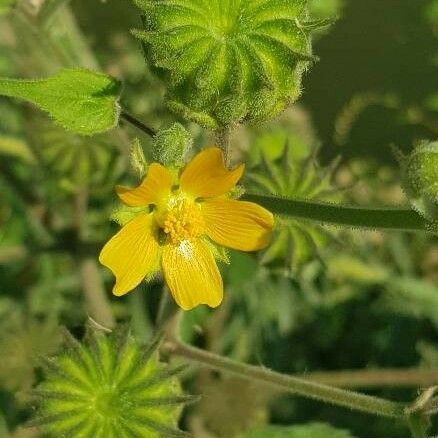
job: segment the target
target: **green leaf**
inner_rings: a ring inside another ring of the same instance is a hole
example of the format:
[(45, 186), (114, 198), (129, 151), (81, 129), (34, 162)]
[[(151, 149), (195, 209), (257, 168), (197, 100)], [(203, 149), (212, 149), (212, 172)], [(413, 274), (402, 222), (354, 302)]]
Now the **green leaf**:
[(438, 328), (438, 287), (432, 283), (425, 280), (409, 277), (401, 277), (397, 276), (388, 282), (387, 289), (387, 293), (384, 299), (385, 306), (401, 314), (418, 318), (428, 318)]
[(32, 80), (0, 79), (0, 95), (21, 98), (34, 104), (43, 110), (49, 112), (56, 122), (68, 130), (84, 135), (89, 135), (109, 130), (117, 126), (119, 115), (118, 99), (121, 92), (121, 83), (107, 75), (84, 69), (64, 69), (56, 76), (39, 80)]
[(287, 427), (273, 426), (267, 426), (251, 431), (241, 438), (355, 438), (348, 431), (336, 429), (326, 424), (314, 423), (311, 424)]
[(6, 14), (12, 8), (15, 3), (15, 0), (0, 0), (0, 15)]

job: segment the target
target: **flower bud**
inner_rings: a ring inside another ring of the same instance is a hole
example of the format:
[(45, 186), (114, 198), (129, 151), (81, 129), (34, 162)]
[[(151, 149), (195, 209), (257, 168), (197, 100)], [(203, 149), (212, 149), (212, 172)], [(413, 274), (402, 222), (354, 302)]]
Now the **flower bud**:
[(190, 149), (192, 145), (192, 138), (189, 132), (179, 123), (175, 123), (170, 128), (159, 131), (153, 139), (153, 154), (154, 160), (166, 166), (172, 166), (179, 167), (184, 164), (184, 158), (186, 154)]

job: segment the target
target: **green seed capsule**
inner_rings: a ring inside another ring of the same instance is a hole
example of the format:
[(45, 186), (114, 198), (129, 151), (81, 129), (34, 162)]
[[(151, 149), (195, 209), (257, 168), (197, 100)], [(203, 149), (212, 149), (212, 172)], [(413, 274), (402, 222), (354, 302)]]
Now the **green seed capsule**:
[(423, 194), (432, 198), (438, 200), (438, 142), (433, 143), (421, 144), (409, 157), (407, 167), (407, 176), (415, 193), (419, 194)]
[(116, 437), (120, 438), (145, 437), (151, 438), (172, 437), (183, 437), (189, 435), (177, 429), (177, 423), (183, 404), (190, 401), (190, 397), (183, 396), (176, 375), (180, 370), (170, 368), (158, 362), (155, 348), (142, 348), (128, 335), (120, 338), (94, 333), (84, 345), (79, 343), (69, 336), (71, 347), (53, 360), (49, 361), (46, 378), (36, 391), (40, 401), (37, 417), (32, 424), (39, 426), (48, 437), (103, 438)]
[(407, 157), (402, 157), (401, 162), (403, 173), (403, 179), (405, 191), (415, 209), (429, 220), (434, 221), (438, 220), (438, 142), (429, 143), (423, 142), (415, 148), (413, 152)]
[(142, 40), (148, 62), (154, 67), (156, 72), (168, 85), (167, 104), (175, 112), (208, 128), (217, 128), (244, 121), (266, 120), (275, 116), (299, 96), (301, 89), (301, 77), (312, 58), (308, 26), (307, 0), (134, 0), (144, 13), (144, 30), (133, 32)]

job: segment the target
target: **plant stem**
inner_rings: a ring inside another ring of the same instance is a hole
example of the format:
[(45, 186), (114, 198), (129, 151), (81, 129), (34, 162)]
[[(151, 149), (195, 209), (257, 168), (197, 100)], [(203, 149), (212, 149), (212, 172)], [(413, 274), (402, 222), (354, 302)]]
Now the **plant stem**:
[(106, 296), (106, 292), (94, 257), (88, 257), (81, 260), (79, 266), (80, 275), (87, 308), (90, 316), (98, 323), (105, 327), (112, 328), (115, 326), (115, 320), (110, 306)]
[(419, 414), (415, 414), (408, 417), (408, 424), (411, 432), (412, 438), (427, 438), (427, 428), (423, 417)]
[(156, 135), (156, 131), (153, 129), (149, 127), (139, 120), (135, 118), (135, 117), (123, 110), (121, 111), (120, 118), (122, 119), (139, 129), (151, 137), (153, 137)]
[[(102, 278), (97, 265), (95, 257), (91, 256), (79, 256), (79, 271), (82, 287), (86, 302), (86, 306), (90, 316), (98, 323), (105, 327), (112, 328), (115, 326), (115, 321), (110, 304), (108, 300)], [(88, 189), (84, 186), (75, 194), (74, 201), (75, 223), (77, 242), (87, 242), (88, 230), (87, 218), (89, 201), (88, 196)]]
[(229, 167), (231, 163), (231, 145), (230, 141), (231, 133), (231, 127), (224, 127), (219, 129), (215, 133), (216, 140), (218, 148), (219, 146), (223, 153), (226, 167)]
[(290, 393), (367, 413), (392, 418), (405, 418), (404, 404), (394, 402), (321, 384), (307, 380), (285, 375), (263, 368), (245, 364), (186, 345), (177, 341), (167, 341), (163, 347), (165, 351), (173, 355), (182, 357), (188, 360), (217, 371), (224, 371), (237, 375), (242, 378), (259, 382)]
[(405, 387), (426, 387), (438, 384), (438, 369), (418, 369), (412, 368), (410, 369), (370, 369), (349, 371), (348, 370), (323, 372), (316, 372), (306, 373), (304, 379), (344, 388), (371, 388), (394, 387), (400, 388)]
[(289, 199), (273, 196), (253, 194), (245, 194), (242, 199), (258, 203), (268, 209), (275, 214), (291, 217), (305, 219), (322, 223), (357, 228), (408, 231), (432, 231), (427, 221), (415, 211), (410, 209), (394, 208), (369, 208), (308, 201), (295, 199)]

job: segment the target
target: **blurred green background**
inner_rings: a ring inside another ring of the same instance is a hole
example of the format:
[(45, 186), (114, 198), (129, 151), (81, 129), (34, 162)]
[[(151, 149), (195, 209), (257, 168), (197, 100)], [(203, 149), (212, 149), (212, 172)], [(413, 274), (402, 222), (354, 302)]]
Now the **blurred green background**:
[[(201, 307), (185, 314), (182, 327), (184, 340), (230, 357), (288, 373), (393, 368), (438, 369), (438, 239), (434, 236), (324, 228), (306, 222), (284, 221), (271, 249), (260, 255), (230, 253), (231, 265), (223, 266), (226, 288), (226, 302), (214, 312)], [(28, 390), (42, 378), (39, 357), (53, 354), (60, 344), (59, 326), (64, 325), (81, 337), (88, 314), (99, 313), (102, 303), (109, 300), (116, 322), (131, 321), (136, 336), (147, 341), (157, 314), (162, 284), (159, 279), (120, 299), (110, 296), (112, 277), (95, 263), (101, 246), (118, 227), (108, 220), (116, 204), (112, 186), (120, 181), (135, 182), (135, 174), (129, 170), (129, 147), (134, 137), (139, 135), (147, 155), (151, 140), (129, 127), (91, 138), (67, 134), (34, 108), (0, 97), (0, 436), (39, 437), (38, 430), (22, 428), (32, 412)], [(286, 195), (370, 205), (408, 205), (400, 186), (400, 173), (391, 146), (408, 153), (419, 139), (437, 140), (438, 132), (438, 0), (313, 0), (311, 5), (314, 16), (339, 18), (336, 23), (316, 36), (313, 50), (320, 60), (305, 76), (302, 98), (278, 119), (261, 126), (240, 128), (233, 138), (235, 157), (249, 162), (246, 188), (273, 191), (266, 165), (279, 170), (285, 143), (289, 143), (292, 178)], [(176, 118), (162, 105), (163, 87), (148, 70), (139, 45), (128, 31), (141, 25), (137, 9), (125, 0), (71, 0), (52, 14), (49, 0), (44, 21), (35, 18), (43, 0), (20, 0), (17, 9), (7, 13), (5, 0), (0, 21), (0, 77), (44, 77), (64, 67), (81, 66), (99, 69), (124, 80), (123, 104), (134, 114), (156, 128), (169, 125)], [(247, 383), (205, 372), (187, 374), (184, 384), (190, 392), (204, 394), (203, 400), (186, 411), (181, 425), (198, 437), (239, 437), (265, 423), (291, 425), (312, 422), (329, 423), (359, 438), (401, 438), (410, 436), (406, 426), (315, 402), (268, 392)], [(368, 393), (402, 401), (414, 400), (418, 392), (418, 385), (358, 386)], [(209, 141), (209, 135), (193, 124), (189, 126), (198, 148)], [(438, 433), (438, 424), (430, 435)]]

